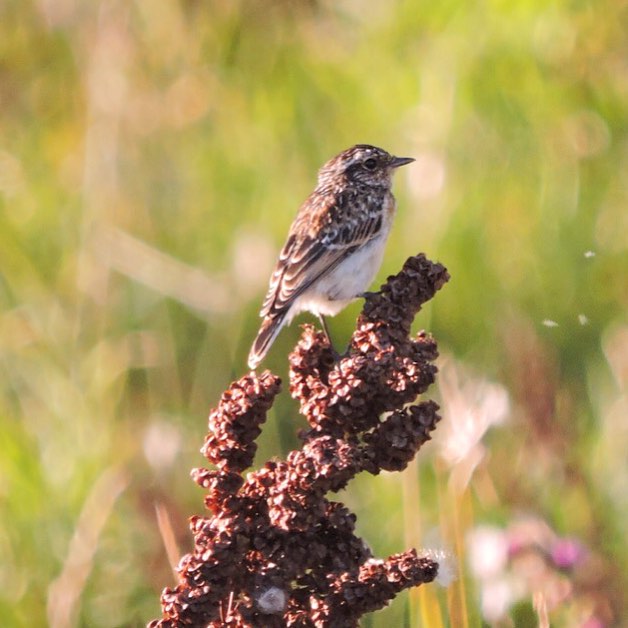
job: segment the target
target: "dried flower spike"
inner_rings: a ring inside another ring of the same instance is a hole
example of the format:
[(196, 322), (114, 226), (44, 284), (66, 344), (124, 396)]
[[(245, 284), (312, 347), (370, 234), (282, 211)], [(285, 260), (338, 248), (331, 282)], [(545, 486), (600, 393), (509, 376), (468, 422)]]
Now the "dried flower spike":
[(427, 439), (439, 420), (437, 404), (427, 400), (411, 406), (435, 379), (436, 341), (422, 332), (412, 339), (409, 335), (412, 321), (422, 305), (448, 280), (447, 270), (420, 255), (409, 259), (398, 276), (390, 277), (379, 292), (368, 296), (346, 355), (336, 359), (324, 334), (307, 325), (295, 350), (290, 356), (290, 389), (309, 424), (302, 448), (289, 453), (285, 461), (271, 460), (260, 469), (243, 477), (242, 472), (251, 465), (262, 423), (280, 387), (279, 379), (267, 371), (259, 376), (252, 372), (232, 384), (209, 417), (209, 432), (202, 451), (217, 470), (195, 469), (192, 478), (207, 491), (206, 504), (212, 515), (190, 519), (195, 543), (193, 552), (183, 557), (178, 567), (179, 584), (162, 592), (162, 618), (149, 623), (150, 628), (182, 626), (321, 627), (352, 628), (364, 614), (386, 606), (400, 590), (433, 581), (440, 570), (433, 553), (410, 550), (383, 560), (374, 559), (366, 543), (355, 535), (355, 517), (343, 504), (329, 500), (327, 495), (342, 488), (358, 473), (403, 470)]

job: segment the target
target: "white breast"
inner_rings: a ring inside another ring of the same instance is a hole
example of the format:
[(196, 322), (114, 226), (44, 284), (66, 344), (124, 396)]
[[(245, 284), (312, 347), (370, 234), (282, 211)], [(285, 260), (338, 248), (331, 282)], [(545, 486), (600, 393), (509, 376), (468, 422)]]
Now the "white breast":
[(388, 228), (376, 238), (350, 255), (332, 271), (313, 285), (295, 301), (289, 312), (288, 321), (301, 311), (308, 311), (316, 314), (335, 315), (366, 290), (371, 284), (381, 265), (389, 228)]

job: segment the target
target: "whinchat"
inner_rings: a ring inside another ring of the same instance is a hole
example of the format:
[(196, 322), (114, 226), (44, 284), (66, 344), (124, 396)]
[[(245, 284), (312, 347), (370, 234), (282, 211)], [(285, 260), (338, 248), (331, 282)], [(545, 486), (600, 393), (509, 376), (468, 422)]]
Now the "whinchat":
[(308, 311), (318, 316), (326, 333), (325, 315), (335, 315), (368, 288), (380, 267), (385, 246), (395, 213), (396, 203), (391, 190), (393, 173), (396, 168), (414, 162), (413, 158), (393, 156), (384, 150), (370, 145), (358, 144), (340, 153), (329, 161), (319, 170), (317, 185), (300, 209), (293, 223), (270, 280), (269, 288), (260, 313), (263, 321), (248, 357), (248, 364), (253, 370), (264, 357), (282, 327), (303, 311)]

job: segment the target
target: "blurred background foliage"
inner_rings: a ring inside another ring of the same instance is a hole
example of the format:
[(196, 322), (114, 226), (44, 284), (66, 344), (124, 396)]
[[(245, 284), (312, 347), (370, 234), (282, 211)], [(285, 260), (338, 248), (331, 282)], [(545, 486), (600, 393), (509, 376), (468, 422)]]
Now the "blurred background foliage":
[[(453, 278), (416, 322), (436, 335), (443, 355), (440, 383), (432, 392), (445, 411), (439, 435), (404, 474), (359, 478), (339, 497), (358, 512), (358, 530), (381, 556), (413, 546), (446, 547), (458, 557), (459, 579), (447, 589), (424, 587), (365, 620), (365, 626), (535, 625), (549, 618), (555, 626), (611, 626), (626, 620), (628, 481), (628, 5), (625, 0), (444, 2), (340, 0), (281, 1), (3, 0), (0, 7), (0, 611), (3, 626), (138, 626), (159, 614), (158, 592), (174, 580), (164, 546), (190, 549), (187, 516), (202, 512), (202, 493), (188, 478), (189, 467), (200, 466), (206, 415), (230, 380), (242, 374), (269, 274), (290, 222), (324, 160), (356, 142), (372, 143), (417, 160), (397, 176), (395, 189), (400, 208), (379, 280), (399, 269), (405, 258), (422, 250), (448, 267)], [(285, 390), (261, 436), (257, 464), (294, 446), (301, 419)], [(278, 339), (265, 365), (286, 377), (287, 353), (300, 332), (295, 324)], [(359, 303), (330, 322), (339, 345), (349, 336)]]

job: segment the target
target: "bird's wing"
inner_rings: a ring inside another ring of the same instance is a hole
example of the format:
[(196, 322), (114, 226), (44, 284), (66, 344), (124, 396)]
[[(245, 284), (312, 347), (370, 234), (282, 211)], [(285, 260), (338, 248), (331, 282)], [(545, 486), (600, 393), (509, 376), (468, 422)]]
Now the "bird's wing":
[(383, 223), (381, 211), (353, 211), (350, 217), (346, 216), (346, 199), (318, 197), (318, 219), (307, 212), (301, 211), (291, 229), (270, 281), (270, 286), (260, 313), (262, 317), (275, 313), (285, 312), (297, 298), (315, 282), (333, 269), (357, 249), (376, 237), (381, 231)]

